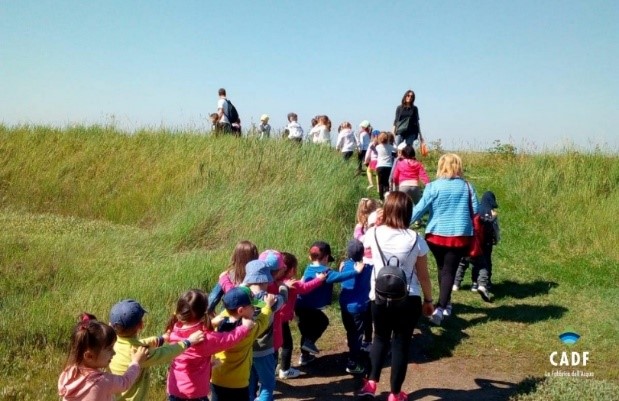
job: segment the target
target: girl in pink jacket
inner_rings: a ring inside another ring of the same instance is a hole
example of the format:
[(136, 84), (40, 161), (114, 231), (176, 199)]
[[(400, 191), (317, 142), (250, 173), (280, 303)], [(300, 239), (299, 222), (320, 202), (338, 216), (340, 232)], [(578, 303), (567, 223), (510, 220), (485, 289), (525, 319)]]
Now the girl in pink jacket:
[(422, 163), (415, 159), (415, 152), (412, 146), (407, 146), (402, 149), (402, 159), (398, 161), (393, 172), (393, 181), (398, 191), (404, 192), (410, 196), (414, 205), (418, 203), (421, 198), (422, 194), (419, 182), (421, 181), (426, 186), (429, 182), (428, 176)]
[(253, 320), (243, 319), (242, 325), (229, 332), (215, 332), (208, 317), (207, 310), (208, 305), (207, 294), (200, 290), (194, 289), (185, 293), (178, 299), (175, 313), (170, 320), (166, 331), (170, 333), (169, 341), (173, 343), (184, 341), (193, 333), (200, 330), (204, 331), (205, 335), (204, 341), (194, 345), (178, 356), (173, 360), (168, 371), (167, 384), (168, 400), (189, 399), (207, 400), (210, 392), (211, 360), (212, 355), (236, 345), (249, 334), (254, 324)]
[(289, 288), (288, 299), (283, 308), (276, 313), (281, 315), (283, 337), (279, 342), (281, 345), (281, 357), (279, 373), (279, 378), (283, 380), (298, 377), (301, 372), (297, 369), (291, 367), (291, 361), (293, 346), (293, 342), (289, 322), (294, 319), (294, 310), (298, 294), (307, 294), (322, 285), (326, 279), (327, 275), (323, 273), (319, 274), (312, 280), (305, 282), (296, 279), (298, 260), (294, 255), (286, 252), (282, 252), (284, 267), (275, 278), (276, 282), (283, 283)]
[(114, 401), (114, 394), (125, 392), (132, 386), (140, 373), (140, 363), (146, 360), (148, 353), (147, 348), (139, 347), (133, 355), (132, 361), (124, 375), (115, 375), (101, 370), (108, 367), (114, 353), (113, 347), (117, 337), (115, 331), (111, 326), (97, 321), (94, 315), (82, 313), (78, 319), (78, 323), (72, 333), (70, 350), (66, 365), (58, 381), (58, 392), (63, 401)]

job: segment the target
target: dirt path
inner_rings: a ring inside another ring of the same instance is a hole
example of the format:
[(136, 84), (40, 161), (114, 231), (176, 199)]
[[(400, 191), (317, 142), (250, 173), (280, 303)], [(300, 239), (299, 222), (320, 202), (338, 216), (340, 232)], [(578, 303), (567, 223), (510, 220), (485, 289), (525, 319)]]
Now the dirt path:
[[(410, 358), (409, 365), (403, 391), (409, 393), (409, 400), (443, 400), (466, 401), (490, 400), (495, 401), (506, 400), (515, 393), (517, 384), (526, 377), (515, 365), (507, 372), (498, 370), (491, 357), (462, 358), (450, 357), (432, 361), (423, 353), (424, 335), (416, 331)], [(345, 373), (344, 369), (346, 360), (344, 336), (342, 345), (333, 351), (325, 352), (313, 364), (300, 369), (307, 374), (297, 378), (284, 381), (278, 380), (276, 388), (276, 400), (313, 400), (328, 401), (355, 400), (355, 390), (361, 387), (362, 378)], [(389, 392), (390, 367), (383, 368), (376, 400), (386, 400)], [(293, 361), (293, 366), (298, 359), (297, 355)]]

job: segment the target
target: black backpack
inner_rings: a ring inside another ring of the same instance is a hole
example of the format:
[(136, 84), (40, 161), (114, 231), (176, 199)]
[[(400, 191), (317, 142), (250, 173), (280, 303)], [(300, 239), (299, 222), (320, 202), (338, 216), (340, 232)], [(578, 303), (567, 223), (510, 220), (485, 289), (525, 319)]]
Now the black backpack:
[[(375, 304), (380, 305), (393, 306), (401, 304), (407, 298), (412, 277), (414, 273), (414, 268), (408, 283), (405, 272), (400, 266), (400, 261), (396, 256), (392, 256), (387, 260), (378, 243), (376, 236), (376, 228), (374, 234), (377, 247), (384, 265), (375, 276)], [(412, 252), (416, 245), (418, 236), (416, 234), (415, 241), (410, 252)]]
[(227, 110), (228, 108), (228, 113), (226, 116), (230, 123), (231, 124), (240, 122), (239, 121), (239, 115), (237, 110), (235, 106), (230, 101), (226, 99), (226, 100), (228, 104)]

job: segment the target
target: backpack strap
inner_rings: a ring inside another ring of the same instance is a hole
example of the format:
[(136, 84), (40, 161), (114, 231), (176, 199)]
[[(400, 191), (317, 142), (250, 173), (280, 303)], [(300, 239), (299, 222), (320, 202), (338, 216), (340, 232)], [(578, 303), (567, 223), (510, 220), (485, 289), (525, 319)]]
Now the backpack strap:
[[(230, 120), (230, 116), (229, 116), (231, 105), (231, 103), (227, 98), (225, 99), (227, 107), (224, 110), (224, 114), (228, 120), (228, 121), (231, 125), (232, 123)], [(226, 112), (225, 110), (227, 110), (227, 114)]]

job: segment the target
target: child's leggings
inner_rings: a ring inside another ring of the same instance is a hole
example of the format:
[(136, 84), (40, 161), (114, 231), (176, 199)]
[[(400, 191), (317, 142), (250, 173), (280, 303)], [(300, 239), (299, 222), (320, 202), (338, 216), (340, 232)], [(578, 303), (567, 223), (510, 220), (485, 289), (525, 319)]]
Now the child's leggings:
[(249, 392), (251, 400), (262, 401), (273, 401), (276, 381), (275, 374), (276, 363), (275, 354), (269, 354), (267, 355), (253, 358), (250, 376)]
[(290, 327), (289, 322), (283, 322), (282, 325), (283, 343), (281, 348), (281, 352), (280, 369), (286, 372), (291, 366), (291, 362), (293, 347), (293, 340)]

